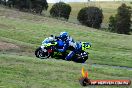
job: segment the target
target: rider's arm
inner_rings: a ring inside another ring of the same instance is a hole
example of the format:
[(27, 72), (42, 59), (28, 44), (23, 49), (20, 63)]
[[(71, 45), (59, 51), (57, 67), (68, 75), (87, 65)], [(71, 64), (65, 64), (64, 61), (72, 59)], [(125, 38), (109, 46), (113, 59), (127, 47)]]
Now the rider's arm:
[(59, 52), (65, 52), (69, 46), (69, 41), (65, 41), (64, 45), (62, 49), (58, 49)]
[(58, 49), (59, 52), (65, 52), (67, 50), (68, 46), (67, 44), (64, 44), (64, 47), (62, 49)]

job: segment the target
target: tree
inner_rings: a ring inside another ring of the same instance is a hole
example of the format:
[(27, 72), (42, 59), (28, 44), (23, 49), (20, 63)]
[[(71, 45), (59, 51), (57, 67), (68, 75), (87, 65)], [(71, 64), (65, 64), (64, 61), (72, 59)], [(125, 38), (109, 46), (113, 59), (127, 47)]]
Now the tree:
[(48, 5), (47, 0), (8, 0), (7, 3), (8, 6), (10, 7), (14, 7), (20, 10), (21, 11), (27, 11), (41, 14), (42, 12), (42, 10), (47, 10), (48, 9)]
[(6, 7), (7, 1), (5, 0), (0, 0), (0, 4), (5, 5)]
[(0, 0), (0, 5), (2, 2), (2, 0)]
[(31, 6), (33, 7), (31, 7), (34, 12), (41, 14), (42, 12), (42, 10), (47, 10), (48, 8), (48, 4), (46, 0), (31, 0), (31, 4), (32, 2)]
[[(110, 16), (109, 21), (109, 28), (107, 29), (111, 30), (112, 27), (112, 31), (115, 32), (122, 34), (129, 34), (130, 30), (131, 32), (130, 26), (131, 28), (131, 8), (129, 6), (125, 6), (127, 5), (123, 3), (118, 9), (118, 11), (116, 15), (114, 16), (116, 17), (111, 18)], [(113, 21), (111, 20), (114, 19)]]
[(58, 2), (60, 3), (55, 3), (50, 10), (50, 15), (53, 17), (62, 17), (66, 19), (69, 19), (69, 17), (71, 10), (71, 6), (70, 5), (63, 2)]
[(103, 18), (103, 14), (101, 9), (97, 7), (89, 6), (91, 7), (85, 7), (80, 10), (77, 17), (78, 21), (84, 25), (89, 26), (87, 27), (100, 28), (101, 26), (101, 25)]
[(116, 24), (116, 20), (114, 16), (110, 16), (109, 21), (109, 25), (108, 29), (112, 32), (116, 31), (115, 30)]
[(129, 34), (130, 30), (131, 23), (130, 25), (131, 21), (131, 13), (130, 9), (132, 8), (129, 7), (125, 5), (127, 4), (123, 4), (118, 8), (118, 12), (116, 18), (117, 16), (117, 20), (116, 27), (117, 33), (125, 34)]

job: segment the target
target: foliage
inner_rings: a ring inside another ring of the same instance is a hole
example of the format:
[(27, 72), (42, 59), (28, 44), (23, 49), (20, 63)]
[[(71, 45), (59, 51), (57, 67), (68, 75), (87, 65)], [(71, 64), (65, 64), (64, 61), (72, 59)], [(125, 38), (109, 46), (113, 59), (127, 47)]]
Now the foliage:
[(101, 25), (103, 18), (103, 14), (101, 9), (100, 8), (91, 6), (92, 7), (85, 7), (80, 10), (77, 17), (78, 21), (83, 24), (89, 27), (98, 28), (102, 27), (101, 26)]
[(128, 33), (132, 30), (130, 30), (131, 24), (131, 8), (129, 6), (125, 6), (127, 5), (123, 3), (118, 9), (118, 11), (115, 17), (110, 17), (109, 20), (109, 28), (108, 29), (114, 32), (116, 32), (122, 34), (130, 34)]
[(110, 16), (109, 21), (109, 25), (108, 29), (113, 32), (114, 32), (116, 25), (116, 20), (114, 16)]
[(70, 5), (63, 2), (58, 2), (60, 3), (55, 3), (50, 10), (50, 15), (54, 17), (62, 17), (66, 19), (69, 19), (69, 17), (71, 10), (71, 6)]
[(7, 0), (9, 1), (5, 2), (7, 6), (11, 8), (11, 7), (16, 8), (22, 11), (28, 11), (41, 14), (42, 12), (42, 10), (47, 10), (48, 6), (48, 4), (46, 0)]

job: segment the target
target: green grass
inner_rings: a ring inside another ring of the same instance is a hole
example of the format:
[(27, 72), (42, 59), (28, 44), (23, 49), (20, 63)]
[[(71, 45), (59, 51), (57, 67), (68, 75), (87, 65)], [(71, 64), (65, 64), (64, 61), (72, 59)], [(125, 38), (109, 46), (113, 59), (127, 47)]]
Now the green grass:
[[(0, 86), (4, 86), (1, 88), (30, 88), (28, 87), (35, 88), (51, 88), (55, 87), (60, 88), (64, 87), (67, 88), (79, 88), (81, 87), (78, 81), (79, 77), (81, 77), (81, 67), (84, 66), (87, 71), (88, 69), (89, 73), (89, 78), (94, 79), (129, 79), (130, 76), (131, 78), (132, 72), (132, 71), (126, 70), (116, 69), (104, 67), (106, 68), (103, 68), (93, 67), (85, 65), (79, 64), (72, 62), (68, 62), (60, 60), (49, 59), (45, 60), (40, 60), (36, 58), (33, 58), (25, 56), (7, 55), (3, 54), (1, 55), (0, 56), (0, 78)], [(99, 88), (101, 87), (96, 87)], [(124, 88), (123, 86), (122, 88)]]
[[(78, 81), (78, 78), (82, 76), (80, 72), (83, 65), (87, 71), (88, 69), (89, 73), (89, 77), (92, 79), (132, 79), (132, 70), (117, 68), (113, 68), (109, 66), (101, 67), (92, 66), (92, 63), (114, 65), (119, 66), (132, 67), (132, 53), (131, 55), (132, 49), (132, 35), (127, 35), (112, 33), (107, 32), (90, 28), (83, 26), (55, 19), (39, 16), (21, 12), (16, 11), (3, 8), (0, 7), (0, 42), (11, 43), (20, 47), (20, 49), (15, 48), (17, 49), (0, 50), (0, 87), (5, 88), (54, 88), (52, 87), (61, 88), (79, 88), (81, 87)], [(77, 41), (84, 41), (91, 42), (92, 46), (90, 50), (86, 50), (90, 53), (89, 56), (89, 60), (87, 60), (86, 64), (79, 64), (72, 62), (67, 62), (69, 61), (51, 59), (41, 60), (37, 58), (35, 58), (34, 54), (34, 50), (40, 45), (44, 38), (45, 38), (51, 35), (51, 34), (58, 35), (62, 31), (66, 31)], [(96, 87), (99, 88), (103, 88), (101, 87)], [(108, 87), (103, 87), (106, 88)]]
[[(46, 37), (51, 35), (49, 34), (53, 34), (57, 35), (62, 31), (68, 31), (71, 36), (77, 41), (88, 41), (92, 43), (92, 48), (90, 51), (90, 57), (94, 63), (104, 64), (108, 64), (124, 66), (132, 67), (131, 62), (132, 54), (131, 56), (132, 46), (131, 47), (132, 42), (131, 40), (132, 36), (130, 35), (124, 35), (111, 33), (99, 31), (97, 30), (78, 25), (77, 24), (75, 28), (74, 25), (67, 22), (53, 22), (58, 20), (48, 19), (50, 20), (46, 22), (44, 21), (40, 22), (32, 20), (26, 21), (28, 20), (21, 20), (15, 19), (17, 20), (6, 18), (0, 18), (0, 24), (5, 25), (12, 26), (8, 28), (7, 29), (3, 27), (0, 28), (0, 33), (1, 37), (8, 38), (15, 40), (16, 40), (34, 45), (34, 47), (41, 44), (41, 41)], [(41, 18), (40, 19), (41, 21)], [(52, 25), (54, 26), (51, 26)], [(12, 28), (13, 27), (15, 28)]]

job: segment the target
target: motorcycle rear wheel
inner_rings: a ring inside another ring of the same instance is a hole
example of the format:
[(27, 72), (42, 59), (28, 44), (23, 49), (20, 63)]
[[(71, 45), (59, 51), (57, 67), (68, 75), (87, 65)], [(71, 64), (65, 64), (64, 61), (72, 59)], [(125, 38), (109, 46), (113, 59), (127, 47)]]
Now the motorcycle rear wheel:
[(84, 51), (85, 52), (81, 52), (86, 54), (82, 56), (81, 55), (77, 56), (76, 54), (76, 57), (75, 62), (80, 63), (84, 63), (88, 58), (88, 53)]

